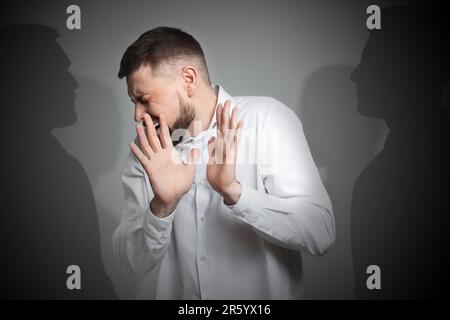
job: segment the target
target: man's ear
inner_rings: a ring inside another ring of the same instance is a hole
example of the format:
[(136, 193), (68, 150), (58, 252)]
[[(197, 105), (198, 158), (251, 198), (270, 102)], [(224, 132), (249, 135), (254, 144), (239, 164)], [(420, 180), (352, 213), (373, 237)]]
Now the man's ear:
[(188, 96), (188, 97), (192, 97), (195, 93), (197, 89), (199, 80), (199, 74), (196, 68), (197, 67), (195, 67), (191, 65), (187, 65), (182, 68), (181, 73), (182, 78), (186, 92)]

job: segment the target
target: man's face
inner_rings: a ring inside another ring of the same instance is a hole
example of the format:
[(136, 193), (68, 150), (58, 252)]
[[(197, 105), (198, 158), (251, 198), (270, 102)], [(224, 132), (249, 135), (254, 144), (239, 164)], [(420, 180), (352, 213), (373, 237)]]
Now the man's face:
[(150, 65), (141, 65), (137, 70), (130, 74), (127, 78), (128, 93), (135, 106), (134, 121), (143, 123), (145, 113), (150, 114), (157, 129), (158, 136), (160, 132), (159, 123), (159, 118), (160, 114), (164, 114), (167, 119), (170, 133), (177, 129), (186, 129), (194, 119), (195, 115), (195, 107), (183, 100), (183, 85), (181, 79), (176, 74), (171, 77), (166, 74), (154, 73)]

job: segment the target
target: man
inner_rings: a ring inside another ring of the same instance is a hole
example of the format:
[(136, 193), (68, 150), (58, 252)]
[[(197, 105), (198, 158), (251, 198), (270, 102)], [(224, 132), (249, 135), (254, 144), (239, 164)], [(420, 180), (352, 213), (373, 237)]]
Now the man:
[(263, 97), (232, 97), (220, 86), (211, 86), (204, 54), (198, 42), (190, 35), (178, 29), (159, 27), (142, 34), (126, 51), (120, 65), (119, 78), (126, 77), (129, 96), (134, 104), (137, 135), (135, 142), (130, 144), (131, 152), (122, 178), (125, 196), (125, 206), (121, 222), (113, 236), (115, 250), (124, 269), (138, 277), (151, 272), (155, 281), (152, 288), (157, 299), (297, 299), (302, 297), (302, 268), (300, 251), (318, 255), (324, 254), (335, 240), (335, 229), (330, 200), (322, 184), (303, 133), (301, 123), (292, 111), (275, 99)]

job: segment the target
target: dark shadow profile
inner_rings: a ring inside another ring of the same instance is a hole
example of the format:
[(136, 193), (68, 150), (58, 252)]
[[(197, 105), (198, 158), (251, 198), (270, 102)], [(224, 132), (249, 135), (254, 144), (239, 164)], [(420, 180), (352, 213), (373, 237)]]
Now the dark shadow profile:
[[(384, 119), (389, 129), (389, 133), (382, 151), (368, 166), (357, 180), (354, 191), (351, 223), (353, 256), (357, 299), (410, 299), (439, 297), (445, 295), (448, 289), (449, 233), (448, 228), (450, 205), (448, 200), (450, 169), (448, 150), (450, 145), (448, 115), (442, 103), (442, 93), (444, 85), (450, 74), (450, 56), (448, 34), (437, 12), (425, 7), (397, 6), (382, 9), (382, 29), (372, 31), (362, 54), (362, 60), (351, 76), (357, 86), (358, 108), (360, 114), (368, 117)], [(367, 267), (371, 265), (378, 265), (381, 270), (381, 289), (368, 290), (367, 281)]]
[[(120, 156), (118, 144), (121, 139), (120, 122), (120, 107), (115, 99), (113, 90), (103, 83), (95, 79), (84, 77), (78, 77), (79, 88), (77, 90), (76, 110), (77, 116), (77, 122), (69, 127), (54, 131), (55, 137), (78, 159), (85, 169), (94, 191), (102, 238), (101, 245), (105, 269), (112, 280), (118, 296), (125, 299), (135, 298), (139, 281), (126, 275), (120, 267), (113, 251), (112, 240), (112, 235), (118, 224), (121, 213), (123, 196), (120, 182), (120, 174), (114, 174), (112, 178), (110, 176), (116, 166), (126, 162), (126, 153)], [(129, 108), (130, 120), (134, 110)], [(98, 151), (101, 146), (101, 152)]]
[[(74, 92), (78, 85), (68, 70), (70, 60), (56, 41), (58, 35), (55, 29), (39, 25), (16, 25), (0, 28), (0, 39), (2, 46), (0, 60), (2, 73), (0, 94), (2, 115), (1, 136), (4, 148), (2, 160), (2, 182), (3, 202), (0, 225), (0, 245), (2, 256), (0, 269), (1, 297), (9, 299), (116, 299), (112, 285), (104, 270), (101, 258), (99, 228), (96, 208), (90, 184), (83, 168), (77, 160), (66, 152), (50, 131), (75, 123)], [(78, 265), (81, 270), (81, 290), (68, 290), (66, 283), (69, 276), (66, 271), (69, 265)]]
[(332, 200), (336, 226), (336, 240), (330, 251), (324, 257), (303, 256), (305, 277), (304, 282), (305, 299), (352, 299), (354, 294), (354, 279), (350, 238), (350, 217), (351, 199), (355, 181), (364, 168), (374, 157), (380, 149), (380, 141), (385, 138), (386, 129), (382, 120), (372, 119), (358, 115), (356, 107), (355, 86), (349, 78), (354, 67), (345, 65), (335, 65), (322, 68), (310, 75), (306, 80), (301, 101), (300, 116), (311, 151), (320, 173), (323, 182)]

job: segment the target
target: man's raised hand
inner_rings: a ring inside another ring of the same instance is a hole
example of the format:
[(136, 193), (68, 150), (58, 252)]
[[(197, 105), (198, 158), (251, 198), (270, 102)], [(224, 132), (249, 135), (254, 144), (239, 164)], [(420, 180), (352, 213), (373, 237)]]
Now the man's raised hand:
[(139, 148), (135, 143), (130, 143), (130, 148), (147, 173), (154, 195), (154, 197), (150, 204), (151, 211), (157, 216), (162, 218), (173, 212), (182, 196), (190, 190), (195, 173), (195, 163), (200, 153), (198, 149), (191, 149), (189, 164), (183, 164), (178, 154), (173, 146), (169, 131), (167, 120), (162, 113), (159, 118), (160, 121), (159, 138), (154, 124), (149, 114), (145, 114), (144, 119), (146, 130), (139, 124), (135, 125), (140, 146)]
[(238, 107), (234, 108), (230, 116), (231, 101), (227, 100), (223, 106), (219, 104), (216, 111), (217, 129), (217, 137), (212, 137), (208, 143), (209, 159), (207, 169), (207, 177), (208, 181), (215, 191), (222, 195), (226, 204), (230, 205), (236, 203), (240, 197), (242, 188), (240, 184), (236, 179), (236, 161), (241, 132), (243, 127), (243, 122), (238, 120)]

